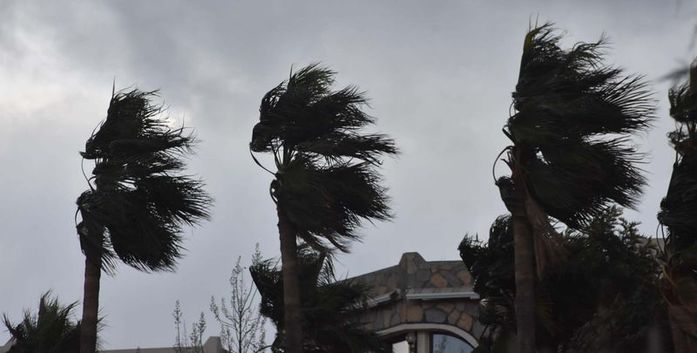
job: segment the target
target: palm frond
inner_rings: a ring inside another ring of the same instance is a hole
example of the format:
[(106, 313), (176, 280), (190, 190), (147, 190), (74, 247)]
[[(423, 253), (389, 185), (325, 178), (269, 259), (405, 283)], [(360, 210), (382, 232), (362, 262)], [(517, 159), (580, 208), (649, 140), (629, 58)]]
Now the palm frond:
[(13, 324), (6, 315), (2, 316), (4, 323), (13, 340), (10, 352), (19, 353), (77, 353), (79, 349), (80, 322), (71, 321), (72, 312), (77, 305), (77, 301), (66, 305), (60, 304), (57, 298), (52, 297), (50, 291), (43, 294), (40, 298), (38, 312), (34, 314), (28, 310), (24, 313), (22, 321), (18, 324)]
[(603, 62), (604, 39), (591, 43), (580, 43), (565, 51), (559, 45), (560, 36), (556, 35), (551, 25), (547, 24), (530, 31), (526, 36), (519, 77), (513, 97), (516, 112), (507, 122), (506, 129), (517, 148), (523, 150), (521, 161), (510, 161), (523, 168), (530, 192), (551, 216), (575, 227), (588, 222), (603, 209), (612, 204), (634, 207), (645, 182), (636, 166), (642, 157), (629, 142), (628, 134), (646, 130), (653, 118), (653, 100), (641, 77), (624, 75), (621, 69), (605, 66)]
[(577, 227), (590, 221), (608, 205), (614, 203), (630, 206), (636, 205), (646, 180), (635, 166), (641, 155), (637, 153), (634, 147), (627, 145), (623, 139), (579, 141), (551, 145), (528, 162), (526, 170), (530, 187), (535, 197), (550, 215), (565, 222), (568, 226)]
[(325, 240), (341, 251), (347, 251), (348, 241), (360, 239), (354, 230), (362, 220), (385, 220), (391, 218), (387, 206), (388, 199), (377, 175), (371, 172), (369, 163), (345, 164), (319, 167), (303, 157), (296, 157), (294, 161), (281, 172), (276, 174), (280, 187), (273, 193), (293, 224), (298, 225), (299, 236), (309, 243), (326, 247), (322, 241)]
[(398, 152), (393, 140), (383, 134), (366, 134), (359, 131), (376, 121), (361, 109), (368, 103), (365, 94), (352, 85), (336, 91), (331, 90), (335, 73), (331, 70), (314, 64), (291, 73), (290, 79), (281, 83), (266, 94), (261, 102), (259, 122), (254, 127), (249, 149), (254, 152), (269, 152), (273, 154), (278, 170), (271, 185), (273, 198), (297, 230), (297, 236), (317, 250), (326, 252), (332, 249), (347, 251), (350, 242), (359, 238), (355, 231), (362, 221), (385, 220), (390, 218), (386, 189), (380, 186), (380, 176), (375, 170), (383, 156), (394, 155)]
[(84, 192), (78, 200), (78, 208), (83, 220), (78, 226), (83, 251), (90, 257), (99, 258), (103, 268), (108, 271), (113, 270), (116, 258), (142, 271), (172, 270), (181, 253), (181, 234), (183, 226), (196, 224), (209, 217), (208, 209), (213, 201), (205, 192), (201, 181), (180, 174), (185, 165), (182, 159), (192, 148), (196, 141), (192, 134), (185, 134), (184, 128), (172, 129), (160, 116), (163, 109), (150, 103), (157, 93), (134, 90), (127, 92), (119, 92), (112, 97), (106, 119), (87, 141), (83, 158), (96, 160), (93, 172), (96, 190)]

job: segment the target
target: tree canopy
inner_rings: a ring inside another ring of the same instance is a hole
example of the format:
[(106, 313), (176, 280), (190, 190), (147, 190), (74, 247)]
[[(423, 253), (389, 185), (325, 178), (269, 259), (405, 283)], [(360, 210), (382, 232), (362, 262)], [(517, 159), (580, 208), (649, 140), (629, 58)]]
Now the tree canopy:
[[(613, 207), (603, 211), (587, 225), (578, 230), (568, 229), (563, 233), (563, 245), (569, 252), (568, 260), (561, 266), (547, 272), (546, 276), (538, 281), (536, 320), (539, 326), (537, 344), (538, 349), (546, 348), (552, 351), (575, 353), (609, 350), (615, 352), (648, 352), (648, 342), (657, 331), (664, 344), (669, 345), (669, 327), (659, 290), (659, 270), (655, 257), (658, 250), (653, 242), (638, 233), (637, 224), (624, 219), (619, 208)], [(513, 234), (510, 216), (500, 216), (491, 226), (488, 243), (481, 242), (470, 236), (465, 237), (459, 247), (461, 257), (473, 275), (474, 289), (482, 298), (479, 321), (488, 326), (482, 339), (482, 353), (496, 344), (502, 347), (514, 332), (515, 323), (513, 301), (515, 290), (513, 258)]]
[[(299, 252), (300, 277), (302, 321), (304, 335), (303, 346), (304, 352), (315, 353), (333, 353), (388, 352), (389, 347), (382, 343), (376, 333), (364, 331), (355, 320), (363, 310), (366, 297), (366, 289), (360, 284), (336, 280), (330, 258), (303, 245)], [(277, 337), (272, 346), (275, 352), (283, 352), (283, 334), (286, 323), (284, 314), (283, 297), (283, 280), (281, 270), (275, 267), (273, 260), (264, 260), (251, 267), (252, 277), (261, 295), (260, 312), (270, 319), (276, 327)]]

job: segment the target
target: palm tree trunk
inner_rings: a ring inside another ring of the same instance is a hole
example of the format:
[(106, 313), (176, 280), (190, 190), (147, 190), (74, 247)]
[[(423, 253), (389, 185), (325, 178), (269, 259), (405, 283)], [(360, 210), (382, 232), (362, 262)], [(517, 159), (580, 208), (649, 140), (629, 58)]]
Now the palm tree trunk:
[(516, 287), (515, 306), (516, 322), (519, 347), (519, 353), (535, 353), (535, 279), (534, 274), (535, 268), (532, 235), (528, 222), (527, 217), (519, 215), (513, 215), (514, 246), (515, 256), (515, 283)]
[(668, 308), (671, 330), (675, 353), (692, 353), (697, 352), (697, 339), (689, 333), (690, 327), (692, 332), (697, 331), (695, 321), (696, 319), (694, 314), (690, 313), (688, 305), (668, 303)]
[[(95, 353), (96, 349), (99, 299), (101, 268), (101, 256), (86, 256), (85, 265), (83, 303), (83, 309), (82, 320), (80, 326), (81, 331), (80, 336), (80, 353)], [(94, 257), (97, 259), (90, 259)]]
[[(512, 215), (514, 238), (514, 256), (516, 295), (514, 304), (515, 308), (518, 348), (518, 353), (535, 353), (535, 347), (536, 323), (535, 306), (535, 267), (534, 246), (532, 228), (529, 222), (525, 206), (528, 196), (526, 185), (519, 166), (514, 166), (512, 170), (513, 192), (514, 201), (507, 206)], [(520, 161), (520, 153), (518, 153), (516, 160)]]
[(672, 338), (675, 353), (690, 353), (686, 335), (682, 331), (671, 315), (670, 319)]
[(302, 320), (300, 309), (300, 294), (297, 264), (298, 260), (297, 253), (296, 233), (294, 227), (282, 210), (280, 206), (276, 206), (279, 220), (278, 224), (281, 247), (282, 273), (283, 279), (284, 310), (285, 352), (290, 353), (302, 353), (303, 349), (303, 343)]

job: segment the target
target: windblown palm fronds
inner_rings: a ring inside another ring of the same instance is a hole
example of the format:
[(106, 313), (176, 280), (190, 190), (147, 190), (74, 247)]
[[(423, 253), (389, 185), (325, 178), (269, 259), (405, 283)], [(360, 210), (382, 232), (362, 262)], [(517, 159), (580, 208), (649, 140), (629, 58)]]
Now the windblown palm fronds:
[(39, 309), (37, 314), (32, 314), (29, 310), (25, 311), (23, 319), (20, 323), (14, 324), (4, 315), (4, 323), (12, 339), (12, 344), (8, 353), (79, 353), (80, 323), (71, 321), (72, 310), (76, 307), (77, 301), (64, 306), (59, 303), (57, 298), (50, 298), (50, 291), (41, 296), (39, 303)]
[[(186, 176), (175, 175), (185, 167), (180, 157), (189, 152), (194, 140), (193, 135), (184, 135), (184, 129), (170, 129), (166, 122), (158, 118), (161, 109), (149, 103), (155, 93), (135, 91), (116, 94), (111, 101), (106, 119), (96, 132), (88, 139), (82, 157), (96, 162), (90, 181), (95, 185), (80, 196), (77, 202), (82, 221), (78, 226), (82, 248), (86, 255), (99, 254), (106, 270), (112, 269), (116, 258), (141, 271), (172, 270), (181, 252), (181, 228), (183, 224), (191, 225), (208, 217), (207, 210), (211, 200), (203, 191), (201, 182)], [(105, 231), (100, 234), (90, 234), (87, 230), (90, 224)]]
[(365, 96), (355, 87), (350, 86), (338, 91), (331, 91), (335, 72), (314, 64), (292, 73), (291, 77), (267, 93), (262, 100), (259, 121), (254, 127), (250, 149), (255, 152), (269, 152), (273, 154), (277, 170), (271, 187), (272, 197), (296, 228), (298, 237), (318, 249), (329, 249), (333, 247), (346, 252), (350, 241), (358, 238), (355, 229), (362, 219), (384, 220), (389, 218), (385, 189), (379, 185), (380, 178), (373, 167), (378, 164), (380, 156), (395, 154), (397, 151), (393, 141), (383, 134), (362, 134), (360, 130), (376, 121), (361, 110), (367, 103)]
[(606, 66), (602, 63), (605, 41), (577, 44), (569, 50), (559, 48), (559, 38), (549, 24), (531, 30), (526, 36), (519, 77), (513, 97), (513, 106), (516, 112), (507, 122), (505, 131), (519, 153), (508, 157), (508, 163), (523, 170), (529, 193), (549, 215), (573, 227), (586, 224), (608, 206), (615, 203), (625, 207), (634, 207), (645, 181), (635, 166), (642, 156), (629, 143), (629, 134), (642, 131), (649, 126), (654, 108), (645, 84), (638, 76), (624, 76), (622, 69)]

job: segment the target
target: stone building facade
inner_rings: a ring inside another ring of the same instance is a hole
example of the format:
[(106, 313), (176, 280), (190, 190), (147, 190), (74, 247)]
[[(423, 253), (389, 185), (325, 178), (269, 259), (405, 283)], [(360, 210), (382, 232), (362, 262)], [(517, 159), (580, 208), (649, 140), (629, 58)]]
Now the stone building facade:
[[(406, 341), (412, 353), (435, 353), (466, 352), (477, 345), (477, 340), (483, 329), (476, 319), (479, 296), (473, 291), (471, 276), (462, 261), (426, 261), (416, 252), (403, 254), (398, 265), (348, 279), (361, 283), (370, 289), (370, 298), (367, 312), (358, 319), (365, 329), (377, 332), (391, 342)], [(465, 342), (456, 350), (437, 345), (442, 335), (449, 337), (451, 347), (457, 340)]]

